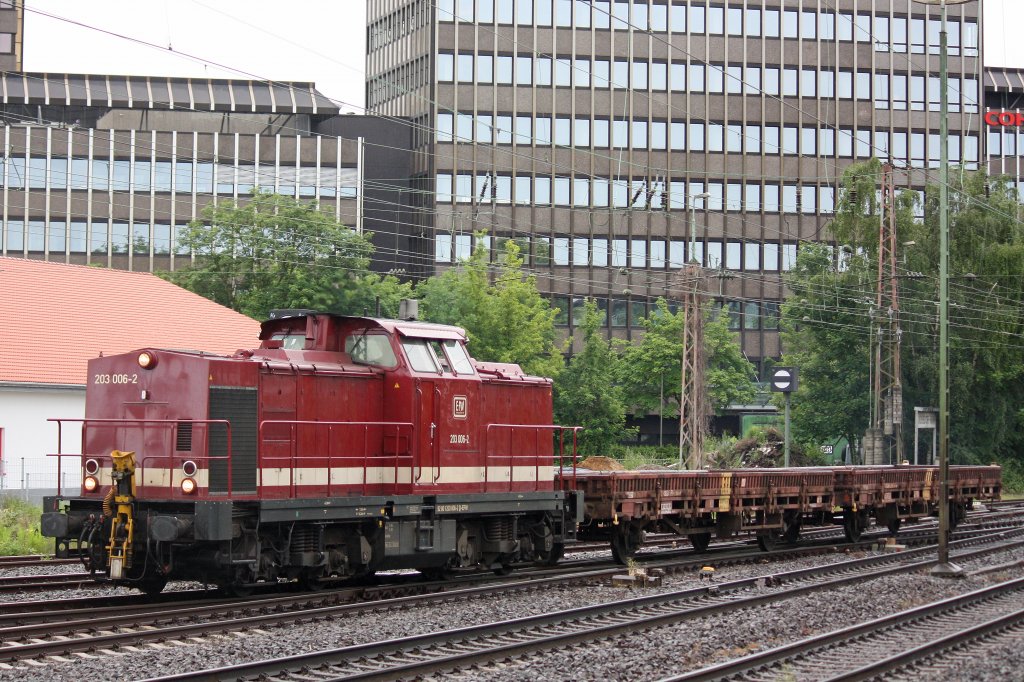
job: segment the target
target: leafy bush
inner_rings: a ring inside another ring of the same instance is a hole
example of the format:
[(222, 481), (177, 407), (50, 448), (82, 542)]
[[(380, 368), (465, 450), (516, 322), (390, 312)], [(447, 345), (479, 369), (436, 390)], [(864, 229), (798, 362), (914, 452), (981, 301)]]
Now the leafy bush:
[(0, 500), (0, 555), (51, 554), (53, 549), (52, 539), (41, 536), (39, 526), (41, 508), (16, 498), (9, 497)]

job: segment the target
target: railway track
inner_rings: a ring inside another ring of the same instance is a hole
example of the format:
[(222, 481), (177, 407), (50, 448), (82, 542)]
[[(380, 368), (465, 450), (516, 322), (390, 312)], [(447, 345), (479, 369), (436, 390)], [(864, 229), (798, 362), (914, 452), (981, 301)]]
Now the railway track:
[(94, 576), (88, 573), (74, 573), (70, 574), (45, 574), (26, 576), (10, 576), (0, 577), (0, 593), (41, 591), (63, 589), (90, 589), (105, 585), (101, 583), (97, 583)]
[(38, 566), (45, 566), (66, 565), (79, 563), (79, 559), (58, 559), (40, 555), (26, 555), (22, 556), (0, 556), (0, 570), (8, 568), (16, 568)]
[[(824, 566), (723, 583), (709, 587), (685, 589), (529, 617), (416, 636), (364, 644), (282, 658), (163, 677), (164, 681), (229, 679), (290, 680), (374, 680), (412, 678), (437, 673), (448, 673), (509, 658), (527, 657), (579, 643), (588, 643), (619, 635), (760, 606), (815, 592), (927, 568), (936, 562), (932, 559), (918, 559), (918, 552), (934, 552), (934, 547), (912, 552), (918, 560), (906, 562), (907, 555), (884, 555)], [(957, 541), (958, 561), (1024, 545), (1024, 539), (1005, 540), (1005, 533), (997, 533), (984, 539)], [(988, 548), (969, 550), (966, 545), (982, 542), (996, 542)], [(770, 592), (750, 593), (759, 586), (782, 586)]]
[[(1024, 578), (1019, 578), (885, 617), (696, 671), (664, 679), (660, 682), (701, 682), (715, 680), (746, 679), (755, 676), (759, 679), (829, 679), (833, 682), (908, 677), (915, 679), (934, 679), (962, 646), (971, 644), (969, 655), (977, 661), (977, 643), (1002, 638), (1020, 638), (1024, 628)], [(865, 666), (862, 661), (873, 661)]]
[[(251, 602), (260, 603), (278, 593), (295, 589), (293, 585), (283, 584), (279, 586), (268, 586), (253, 598), (222, 598), (213, 589), (189, 589), (163, 593), (154, 597), (133, 594), (0, 603), (0, 627), (72, 619), (77, 616), (152, 612), (164, 608), (220, 604), (233, 604), (241, 608)], [(322, 596), (331, 595), (334, 604), (367, 602), (440, 592), (469, 586), (493, 583), (507, 585), (522, 581), (563, 576), (563, 580), (570, 581), (581, 575), (604, 579), (623, 571), (622, 567), (608, 560), (591, 558), (563, 561), (556, 567), (521, 567), (510, 577), (502, 578), (486, 573), (465, 575), (449, 581), (425, 581), (416, 574), (395, 578), (381, 577), (380, 582), (355, 585), (344, 583), (314, 595), (307, 593), (283, 599), (304, 599), (316, 604)], [(641, 553), (636, 558), (638, 564), (672, 573), (684, 573), (711, 564), (719, 568), (742, 565), (767, 559), (780, 560), (831, 553), (840, 550), (860, 551), (874, 547), (889, 536), (884, 528), (867, 532), (858, 543), (833, 544), (843, 533), (832, 529), (822, 529), (808, 535), (800, 546), (780, 548), (769, 554), (755, 548), (753, 541), (712, 544), (710, 551), (695, 556), (690, 548)], [(1018, 526), (1009, 519), (998, 518), (963, 524), (954, 537), (964, 539), (1002, 528), (1011, 529)], [(935, 523), (926, 522), (901, 531), (900, 541), (909, 546), (932, 543), (935, 537)], [(33, 577), (20, 578), (34, 590), (69, 589), (84, 585), (94, 587), (92, 582), (81, 583), (79, 577), (63, 583), (56, 576), (37, 576), (42, 581), (35, 585)], [(11, 579), (10, 591), (17, 591), (17, 579)]]
[[(343, 591), (332, 591), (314, 595), (304, 594), (226, 602), (213, 600), (198, 604), (137, 605), (133, 608), (83, 609), (76, 612), (63, 611), (4, 615), (0, 629), (0, 660), (9, 664), (22, 659), (64, 655), (76, 652), (139, 644), (152, 641), (180, 640), (205, 634), (257, 630), (342, 617), (360, 612), (396, 609), (432, 602), (461, 600), (514, 591), (538, 591), (569, 583), (580, 584), (589, 581), (605, 581), (623, 568), (616, 567), (584, 572), (550, 570), (547, 578), (537, 573), (512, 582), (490, 583), (473, 587), (455, 587), (444, 591), (393, 598), (364, 603), (351, 603), (369, 595)], [(933, 549), (927, 548), (902, 554), (880, 555), (851, 565), (899, 564), (907, 558)], [(971, 543), (998, 542), (1010, 535), (1024, 537), (1024, 528), (960, 541), (958, 547)], [(680, 571), (692, 571), (704, 561), (691, 559), (684, 562), (659, 562)], [(719, 585), (716, 590), (735, 592), (749, 587), (751, 580)], [(749, 553), (746, 561), (761, 560), (767, 555)], [(827, 573), (835, 573), (837, 568), (817, 569)], [(707, 589), (688, 592), (705, 596)], [(1024, 546), (1024, 538), (1016, 543)]]

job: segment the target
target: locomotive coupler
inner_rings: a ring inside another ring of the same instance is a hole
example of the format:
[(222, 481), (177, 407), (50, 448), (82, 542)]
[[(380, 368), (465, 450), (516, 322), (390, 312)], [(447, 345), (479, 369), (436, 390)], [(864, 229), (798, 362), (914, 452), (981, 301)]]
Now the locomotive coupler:
[(107, 547), (109, 575), (113, 579), (123, 579), (132, 562), (132, 545), (134, 532), (133, 503), (135, 495), (135, 452), (111, 451), (113, 463), (112, 475), (113, 491), (113, 502), (118, 506), (112, 518), (110, 541)]

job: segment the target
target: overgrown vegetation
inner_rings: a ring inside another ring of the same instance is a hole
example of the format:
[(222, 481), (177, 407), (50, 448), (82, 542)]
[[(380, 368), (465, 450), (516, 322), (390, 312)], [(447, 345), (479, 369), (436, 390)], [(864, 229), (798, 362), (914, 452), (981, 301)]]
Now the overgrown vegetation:
[(39, 524), (41, 508), (16, 498), (0, 498), (0, 555), (17, 555), (48, 554), (53, 552), (53, 540), (40, 535)]
[[(1006, 487), (1019, 490), (1024, 480), (1024, 319), (1024, 224), (1020, 223), (1018, 196), (1002, 179), (956, 170), (950, 180), (949, 331), (950, 458), (952, 464), (1003, 464)], [(850, 442), (862, 437), (867, 427), (871, 392), (869, 366), (870, 340), (889, 312), (874, 310), (874, 291), (877, 283), (879, 204), (876, 195), (881, 169), (877, 160), (851, 166), (845, 172), (832, 230), (843, 249), (838, 261), (825, 245), (802, 244), (796, 266), (785, 279), (791, 293), (781, 309), (785, 363), (800, 367), (800, 388), (793, 396), (792, 425), (797, 441), (825, 442), (844, 435)], [(913, 218), (917, 195), (906, 190), (897, 197), (896, 222), (900, 278), (904, 448), (909, 454), (913, 440), (914, 406), (937, 406), (938, 188), (927, 187), (923, 222)]]

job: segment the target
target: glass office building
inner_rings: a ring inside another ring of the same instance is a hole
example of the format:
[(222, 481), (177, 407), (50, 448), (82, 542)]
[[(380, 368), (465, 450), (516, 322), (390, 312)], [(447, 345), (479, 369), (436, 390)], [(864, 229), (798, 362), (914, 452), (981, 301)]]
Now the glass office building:
[[(202, 217), (203, 209), (210, 202), (244, 200), (254, 188), (312, 201), (350, 227), (374, 232), (378, 251), (377, 270), (394, 268), (395, 254), (409, 250), (395, 226), (393, 202), (404, 197), (408, 187), (408, 128), (393, 122), (339, 114), (338, 107), (308, 83), (8, 72), (0, 74), (0, 142), (3, 146), (0, 172), (3, 200), (0, 247), (2, 255), (143, 270), (173, 269), (194, 259), (179, 239), (189, 223)], [(371, 171), (381, 177), (367, 189), (362, 147), (366, 139), (385, 139), (399, 149)], [(367, 196), (376, 203), (368, 211), (363, 204)]]
[[(782, 273), (793, 265), (800, 241), (832, 241), (828, 226), (836, 203), (838, 179), (848, 164), (875, 156), (894, 163), (897, 185), (922, 191), (939, 159), (939, 10), (908, 0), (717, 2), (690, 0), (368, 0), (367, 112), (411, 119), (420, 225), (425, 237), (417, 246), (426, 273), (445, 269), (476, 248), (491, 248), (510, 237), (521, 244), (541, 287), (563, 310), (559, 322), (571, 327), (585, 297), (595, 297), (607, 314), (608, 333), (630, 337), (657, 297), (666, 295), (680, 266), (693, 257), (712, 270), (710, 291), (725, 309), (751, 361), (779, 356), (778, 317)], [(950, 159), (975, 168), (982, 159), (980, 14), (977, 2), (949, 8)], [(694, 253), (688, 253), (691, 226), (697, 239)]]

